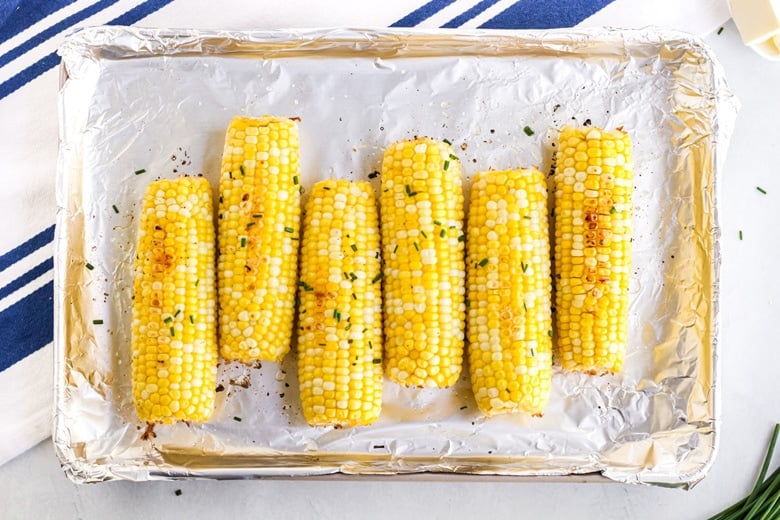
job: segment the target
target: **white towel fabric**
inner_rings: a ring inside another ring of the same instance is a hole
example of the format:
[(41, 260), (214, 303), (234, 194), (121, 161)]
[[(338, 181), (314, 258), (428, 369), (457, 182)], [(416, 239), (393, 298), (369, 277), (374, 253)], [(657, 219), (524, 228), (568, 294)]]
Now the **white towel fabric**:
[(230, 29), (333, 26), (368, 27), (533, 28), (604, 25), (631, 28), (659, 25), (705, 35), (729, 18), (726, 0), (653, 1), (629, 0), (404, 0), (393, 2), (356, 2), (309, 0), (274, 1), (258, 0), (215, 2), (208, 0), (7, 0), (0, 5), (0, 156), (3, 160), (4, 183), (0, 195), (0, 329), (0, 453), (0, 465), (49, 436), (51, 427), (52, 379), (52, 270), (55, 176), (57, 153), (57, 116), (58, 58), (54, 52), (64, 37), (72, 28), (107, 24), (158, 27), (221, 28)]

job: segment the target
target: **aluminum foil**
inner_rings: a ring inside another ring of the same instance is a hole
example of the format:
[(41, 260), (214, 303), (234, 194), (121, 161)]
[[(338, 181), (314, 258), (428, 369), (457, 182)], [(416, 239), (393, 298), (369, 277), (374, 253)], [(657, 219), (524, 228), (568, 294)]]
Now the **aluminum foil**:
[[(715, 455), (718, 437), (718, 274), (720, 261), (717, 184), (737, 108), (717, 61), (699, 39), (681, 33), (655, 29), (628, 31), (606, 29), (529, 32), (366, 30), (320, 30), (235, 32), (98, 27), (75, 32), (62, 46), (55, 297), (56, 392), (54, 442), (65, 473), (76, 482), (124, 479), (138, 480), (189, 477), (234, 478), (268, 476), (435, 473), (553, 477), (594, 473), (615, 481), (687, 487), (704, 477)], [(281, 365), (266, 363), (256, 367), (221, 363), (217, 408), (211, 423), (148, 427), (137, 420), (131, 400), (130, 355), (131, 268), (141, 196), (146, 185), (154, 178), (203, 173), (216, 189), (224, 132), (233, 114), (300, 116), (303, 187), (327, 177), (363, 179), (379, 168), (383, 149), (395, 140), (421, 134), (450, 140), (461, 154), (466, 189), (477, 170), (534, 165), (550, 168), (557, 131), (565, 124), (623, 127), (633, 138), (636, 169), (634, 267), (630, 287), (630, 332), (624, 372), (603, 378), (555, 371), (550, 403), (542, 419), (519, 414), (487, 419), (478, 414), (466, 373), (451, 390), (405, 389), (386, 381), (381, 418), (371, 427), (340, 429), (307, 427), (298, 400), (294, 350)]]

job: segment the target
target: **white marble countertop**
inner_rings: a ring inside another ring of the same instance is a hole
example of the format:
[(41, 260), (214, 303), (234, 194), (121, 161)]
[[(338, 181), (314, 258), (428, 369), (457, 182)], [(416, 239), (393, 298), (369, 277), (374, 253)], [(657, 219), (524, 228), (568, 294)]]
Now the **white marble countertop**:
[[(730, 21), (720, 35), (714, 33), (706, 39), (724, 65), (730, 86), (742, 104), (721, 185), (723, 258), (721, 284), (722, 417), (720, 451), (708, 477), (690, 491), (599, 483), (515, 483), (488, 481), (428, 482), (395, 482), (391, 480), (339, 481), (202, 481), (138, 483), (120, 482), (78, 486), (70, 483), (61, 472), (49, 440), (0, 467), (0, 517), (5, 519), (50, 518), (120, 519), (141, 518), (218, 517), (309, 518), (451, 518), (480, 517), (503, 518), (704, 519), (745, 495), (751, 488), (774, 423), (780, 419), (780, 401), (777, 386), (780, 350), (774, 346), (775, 301), (780, 293), (780, 278), (772, 269), (780, 252), (780, 234), (774, 230), (774, 223), (780, 221), (780, 167), (775, 155), (780, 149), (780, 62), (767, 62), (742, 45), (734, 25)], [(766, 196), (758, 192), (757, 185), (766, 190)]]

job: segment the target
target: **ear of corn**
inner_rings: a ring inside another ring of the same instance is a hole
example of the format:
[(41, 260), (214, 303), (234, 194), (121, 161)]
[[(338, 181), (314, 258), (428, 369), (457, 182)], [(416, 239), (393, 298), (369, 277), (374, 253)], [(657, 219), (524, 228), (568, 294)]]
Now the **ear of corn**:
[(627, 337), (628, 289), (631, 265), (633, 169), (630, 137), (622, 131), (608, 132), (592, 128), (564, 128), (561, 133), (555, 173), (555, 251), (557, 338), (557, 356), (563, 368), (594, 373), (614, 372), (622, 369)]
[(547, 194), (545, 176), (534, 168), (517, 170), (481, 172), (475, 176), (469, 205), (467, 246), (469, 363), (472, 386), (478, 406), (487, 415), (517, 411), (541, 414), (549, 398), (552, 369), (552, 332), (549, 234), (547, 214)]
[(300, 212), (299, 147), (297, 124), (291, 119), (266, 116), (258, 119), (237, 117), (232, 120), (227, 131), (221, 172), (218, 232), (218, 285), (220, 317), (219, 341), (221, 354), (225, 359), (251, 363), (258, 360), (280, 361), (290, 349), (295, 296)]
[(465, 283), (463, 220), (463, 198), (460, 162), (448, 144), (427, 138), (417, 138), (392, 144), (386, 151), (383, 158), (381, 203), (383, 256), (385, 263), (384, 276), (385, 342), (386, 373), (391, 380), (409, 386), (448, 387), (458, 380), (462, 365), (465, 309), (464, 301)]
[(299, 290), (298, 367), (301, 399), (305, 418), (310, 425), (323, 426), (330, 425), (353, 426), (370, 424), (377, 419), (381, 408), (382, 369), (381, 268), (379, 226), (374, 193), (369, 183), (343, 180), (327, 180), (315, 184), (309, 196), (304, 221)]
[(207, 421), (212, 414), (216, 395), (217, 350), (216, 341), (214, 252), (214, 230), (211, 189), (206, 179), (184, 177), (173, 180), (158, 180), (149, 185), (143, 198), (134, 272), (134, 294), (132, 318), (132, 364), (133, 398), (139, 418), (144, 421), (170, 423), (176, 420)]

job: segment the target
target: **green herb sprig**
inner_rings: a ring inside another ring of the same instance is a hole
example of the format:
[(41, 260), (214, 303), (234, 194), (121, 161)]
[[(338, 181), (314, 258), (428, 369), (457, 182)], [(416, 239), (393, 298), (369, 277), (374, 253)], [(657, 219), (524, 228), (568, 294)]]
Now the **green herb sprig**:
[(709, 520), (772, 520), (780, 518), (780, 466), (767, 479), (765, 477), (771, 462), (777, 440), (780, 433), (780, 422), (775, 427), (757, 480), (749, 496), (744, 498), (717, 514), (709, 518)]

